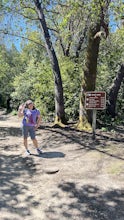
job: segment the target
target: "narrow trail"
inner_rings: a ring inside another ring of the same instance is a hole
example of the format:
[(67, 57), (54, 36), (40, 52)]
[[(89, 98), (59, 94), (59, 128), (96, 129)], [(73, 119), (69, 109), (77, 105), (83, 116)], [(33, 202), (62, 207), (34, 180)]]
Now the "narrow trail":
[(124, 130), (121, 129), (114, 133), (107, 132), (102, 133), (99, 131), (96, 132), (96, 140), (93, 141), (90, 133), (76, 131), (72, 129), (65, 129), (53, 128), (48, 124), (42, 124), (40, 129), (37, 130), (37, 137), (39, 144), (43, 151), (42, 155), (38, 156), (29, 138), (29, 147), (32, 155), (28, 157), (25, 157), (21, 134), (20, 125), (21, 121), (17, 116), (7, 115), (4, 111), (0, 111), (0, 195), (0, 211), (1, 209), (0, 219), (5, 220), (62, 220), (123, 220), (124, 216)]

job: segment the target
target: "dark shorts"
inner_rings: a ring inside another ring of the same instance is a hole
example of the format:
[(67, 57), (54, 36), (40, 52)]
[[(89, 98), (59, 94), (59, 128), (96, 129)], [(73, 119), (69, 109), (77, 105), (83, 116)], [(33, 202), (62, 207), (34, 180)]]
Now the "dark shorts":
[(35, 139), (35, 130), (34, 126), (24, 126), (23, 124), (22, 129), (22, 134), (25, 139), (26, 137), (27, 139), (28, 135), (32, 138), (30, 139)]

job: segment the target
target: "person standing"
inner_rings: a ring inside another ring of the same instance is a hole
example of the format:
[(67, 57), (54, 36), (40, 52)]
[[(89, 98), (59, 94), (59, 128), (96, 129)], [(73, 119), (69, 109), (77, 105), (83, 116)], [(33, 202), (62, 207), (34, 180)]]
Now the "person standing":
[(36, 109), (32, 100), (27, 100), (24, 104), (20, 105), (18, 111), (18, 117), (23, 117), (22, 124), (22, 130), (23, 140), (24, 146), (26, 150), (26, 155), (31, 155), (31, 154), (28, 148), (28, 134), (32, 140), (34, 147), (35, 147), (38, 154), (42, 154), (42, 152), (39, 148), (38, 145), (38, 141), (37, 141), (35, 132), (38, 127), (39, 127), (41, 122), (41, 118), (40, 111), (37, 109)]

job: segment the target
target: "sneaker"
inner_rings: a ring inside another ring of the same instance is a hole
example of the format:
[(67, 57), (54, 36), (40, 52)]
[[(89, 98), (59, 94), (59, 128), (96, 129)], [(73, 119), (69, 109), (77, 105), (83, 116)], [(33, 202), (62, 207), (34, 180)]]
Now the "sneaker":
[(28, 150), (26, 150), (26, 155), (28, 155), (26, 156), (31, 155), (30, 151)]
[(38, 147), (37, 152), (39, 155), (43, 153), (42, 152)]

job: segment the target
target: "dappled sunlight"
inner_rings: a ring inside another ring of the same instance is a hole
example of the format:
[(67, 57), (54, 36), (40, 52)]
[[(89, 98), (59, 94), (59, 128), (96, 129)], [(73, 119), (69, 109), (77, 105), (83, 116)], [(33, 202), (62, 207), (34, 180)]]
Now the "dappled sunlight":
[[(94, 141), (92, 138), (92, 133), (87, 132), (83, 132), (72, 129), (71, 128), (61, 129), (60, 128), (56, 129), (49, 127), (45, 127), (44, 129), (47, 134), (47, 140), (45, 136), (42, 137), (45, 146), (52, 148), (56, 148), (60, 147), (60, 149), (63, 145), (64, 144), (70, 144), (71, 150), (73, 145), (77, 144), (77, 150), (84, 150), (88, 151), (90, 150), (97, 151), (99, 152), (118, 159), (124, 160), (124, 158), (122, 154), (122, 152), (121, 155), (116, 155), (116, 146), (117, 148), (119, 147), (119, 143), (123, 142), (123, 136), (122, 134), (122, 138), (119, 134), (118, 137), (114, 138), (111, 134), (110, 136), (103, 133), (104, 134), (96, 133), (96, 138)], [(111, 146), (114, 146), (115, 152), (112, 150)], [(110, 149), (108, 152), (108, 148), (111, 148), (111, 152)], [(42, 130), (41, 133), (42, 135)]]
[[(29, 194), (29, 188), (28, 184), (31, 177), (36, 171), (35, 167), (33, 166), (30, 167), (25, 164), (23, 159), (17, 155), (8, 156), (1, 154), (0, 161), (1, 166), (0, 175), (0, 189), (1, 187), (0, 194), (1, 201), (0, 206), (1, 210), (5, 215), (6, 216), (6, 213), (11, 216), (12, 213), (15, 214), (15, 218), (18, 219), (25, 218), (26, 216), (31, 214), (31, 210), (30, 208), (34, 206), (33, 201), (34, 196)], [(32, 164), (33, 164), (33, 160), (31, 157), (30, 160), (32, 160)]]
[(14, 116), (6, 120), (1, 121), (0, 128), (0, 189), (1, 187), (0, 194), (1, 201), (0, 206), (2, 218), (0, 219), (9, 220), (23, 220), (21, 219), (31, 220), (35, 219), (40, 220), (56, 220), (60, 219), (65, 220), (69, 219), (74, 220), (114, 220), (123, 219), (124, 213), (123, 169), (124, 158), (123, 139), (123, 131), (112, 135), (108, 132), (104, 132), (96, 131), (96, 139), (92, 140), (92, 133), (76, 130), (70, 125), (64, 128), (53, 127), (48, 124), (42, 124), (36, 132), (39, 146), (42, 150), (42, 154), (38, 155), (29, 137), (29, 148), (31, 152), (30, 156), (26, 157), (25, 150), (23, 146), (20, 126), (16, 125), (17, 117)]
[(49, 206), (46, 210), (46, 214), (48, 218), (53, 219), (74, 219), (78, 220), (85, 219), (98, 220), (102, 219), (107, 220), (115, 220), (122, 219), (124, 215), (124, 190), (120, 190), (118, 189), (112, 190), (112, 189), (104, 191), (96, 186), (88, 184), (89, 185), (81, 185), (80, 183), (70, 182), (64, 182), (64, 181), (58, 185), (58, 189), (56, 193), (55, 192), (52, 199), (51, 197), (51, 203)]

